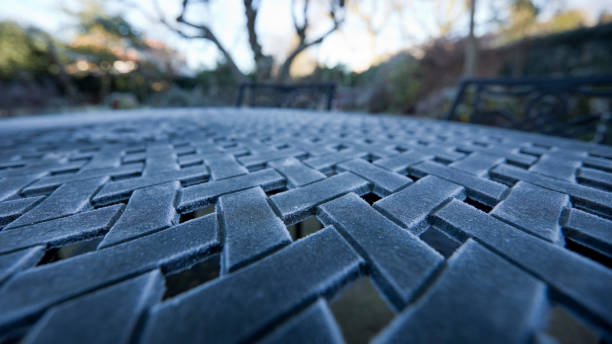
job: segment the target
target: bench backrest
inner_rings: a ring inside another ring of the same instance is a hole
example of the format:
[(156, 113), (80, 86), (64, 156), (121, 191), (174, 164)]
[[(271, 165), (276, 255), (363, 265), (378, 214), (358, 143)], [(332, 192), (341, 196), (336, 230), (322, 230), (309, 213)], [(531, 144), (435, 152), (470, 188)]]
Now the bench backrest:
[(598, 76), (596, 77), (535, 78), (513, 78), (481, 79), (475, 78), (463, 79), (460, 83), (457, 95), (447, 114), (447, 119), (497, 126), (585, 140), (600, 143), (611, 143), (610, 133), (612, 129), (612, 76)]

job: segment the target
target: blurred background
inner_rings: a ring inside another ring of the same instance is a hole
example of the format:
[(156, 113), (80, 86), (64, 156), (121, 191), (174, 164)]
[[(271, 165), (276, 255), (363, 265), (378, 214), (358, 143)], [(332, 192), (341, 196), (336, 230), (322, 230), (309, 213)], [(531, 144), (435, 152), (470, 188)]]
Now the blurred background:
[(607, 0), (273, 0), (86, 0), (21, 0), (0, 2), (0, 116), (16, 116), (28, 114), (145, 107), (216, 106), (233, 105), (241, 82), (309, 83), (334, 82), (337, 86), (335, 109), (381, 113), (416, 114), (440, 118), (452, 102), (460, 79), (465, 76), (494, 77), (612, 75), (612, 4)]

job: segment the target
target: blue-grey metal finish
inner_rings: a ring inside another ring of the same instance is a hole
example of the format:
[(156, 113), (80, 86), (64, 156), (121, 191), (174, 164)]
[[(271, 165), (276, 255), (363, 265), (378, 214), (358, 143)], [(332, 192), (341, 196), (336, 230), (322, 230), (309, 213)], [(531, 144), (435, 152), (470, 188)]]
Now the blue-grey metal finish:
[[(0, 121), (0, 341), (135, 343), (343, 342), (361, 329), (345, 318), (377, 313), (366, 307), (373, 297), (389, 310), (389, 321), (370, 333), (364, 342), (528, 343), (561, 338), (555, 329), (579, 326), (608, 341), (612, 332), (612, 153), (611, 147), (530, 133), (433, 120), (278, 109), (221, 108), (150, 110), (8, 119)], [(361, 295), (354, 310), (337, 312), (339, 301), (363, 279), (372, 280), (372, 295)], [(576, 318), (571, 326), (558, 322), (557, 309), (565, 310)], [(306, 229), (316, 219), (325, 228)]]

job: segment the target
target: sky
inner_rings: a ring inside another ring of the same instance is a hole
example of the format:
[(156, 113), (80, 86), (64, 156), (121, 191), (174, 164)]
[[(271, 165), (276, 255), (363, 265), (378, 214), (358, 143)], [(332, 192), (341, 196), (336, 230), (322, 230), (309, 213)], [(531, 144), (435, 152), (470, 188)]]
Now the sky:
[[(464, 35), (467, 29), (468, 19), (461, 0), (404, 0), (404, 11), (391, 11), (389, 16), (374, 16), (374, 22), (377, 33), (373, 40), (364, 22), (355, 15), (349, 15), (342, 28), (331, 35), (320, 45), (308, 50), (304, 58), (330, 67), (341, 64), (356, 72), (364, 70), (384, 57), (424, 42), (439, 34), (439, 23), (447, 17), (454, 18), (453, 35)], [(120, 13), (146, 36), (164, 42), (184, 55), (190, 69), (213, 68), (219, 59), (219, 53), (211, 43), (203, 40), (185, 40), (150, 19), (156, 13), (153, 0), (133, 0), (140, 8), (127, 7), (125, 0), (109, 0), (105, 2), (109, 13)], [(207, 22), (221, 41), (231, 53), (239, 67), (244, 71), (252, 69), (253, 65), (245, 31), (244, 11), (241, 0), (225, 0), (221, 1), (210, 1), (210, 5), (195, 5), (188, 15), (190, 20)], [(23, 24), (37, 26), (61, 38), (69, 39), (75, 21), (61, 9), (79, 10), (82, 0), (26, 0), (12, 1), (2, 0), (0, 4), (0, 20), (14, 20)], [(295, 35), (290, 14), (291, 0), (262, 0), (256, 28), (265, 53), (282, 58), (294, 43)], [(583, 9), (593, 20), (603, 11), (612, 12), (611, 0), (541, 0), (546, 2), (542, 16), (549, 16), (558, 9)], [(488, 29), (494, 8), (503, 9), (507, 0), (477, 0), (477, 34), (482, 34)], [(332, 22), (324, 16), (325, 0), (313, 0), (309, 13), (312, 28), (309, 34), (315, 36), (327, 30)], [(170, 19), (175, 18), (180, 8), (181, 0), (158, 0), (163, 13)], [(374, 0), (362, 1), (364, 13), (383, 13), (386, 1)], [(455, 3), (448, 12), (447, 5)], [(376, 3), (376, 11), (370, 7)]]

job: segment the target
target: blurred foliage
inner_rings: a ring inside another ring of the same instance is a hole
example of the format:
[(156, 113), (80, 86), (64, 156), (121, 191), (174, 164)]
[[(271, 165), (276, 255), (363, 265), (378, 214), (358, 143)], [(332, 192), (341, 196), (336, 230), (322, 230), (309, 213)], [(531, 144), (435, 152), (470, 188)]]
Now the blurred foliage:
[(510, 16), (508, 22), (503, 24), (501, 32), (502, 36), (509, 40), (513, 40), (523, 38), (532, 32), (537, 22), (537, 16), (539, 12), (539, 8), (530, 0), (513, 0), (510, 6)]
[(414, 110), (417, 92), (420, 86), (421, 79), (419, 75), (419, 61), (407, 53), (396, 55), (387, 61), (376, 66), (371, 67), (366, 71), (354, 77), (355, 81), (355, 87), (363, 89), (365, 92), (366, 107), (369, 112), (383, 112), (408, 113)]
[(348, 87), (353, 87), (357, 86), (358, 79), (361, 74), (350, 71), (347, 66), (340, 64), (333, 67), (330, 67), (318, 65), (311, 75), (298, 79), (301, 82), (334, 82), (341, 86)]
[[(123, 104), (146, 103), (156, 94), (163, 92), (179, 77), (178, 70), (185, 59), (160, 42), (148, 41), (121, 16), (109, 16), (104, 12), (102, 7), (95, 2), (87, 2), (83, 10), (72, 14), (78, 20), (75, 29), (76, 35), (66, 42), (62, 42), (41, 30), (33, 27), (24, 27), (11, 21), (0, 22), (0, 88), (5, 91), (0, 97), (0, 115), (5, 114), (18, 113), (20, 108), (28, 108), (32, 106), (27, 100), (28, 95), (34, 93), (42, 95), (36, 106), (43, 107), (50, 104), (66, 106), (76, 106), (84, 104), (105, 104), (109, 106), (125, 107)], [(129, 102), (117, 101), (120, 94), (129, 94), (134, 97)]]
[[(185, 58), (161, 42), (151, 41), (131, 25), (122, 15), (108, 15), (99, 1), (85, 1), (82, 11), (71, 13), (76, 18), (75, 35), (62, 41), (34, 27), (25, 27), (10, 21), (0, 22), (0, 115), (16, 113), (20, 107), (39, 107), (31, 112), (50, 106), (68, 107), (93, 104), (119, 108), (129, 108), (137, 106), (212, 106), (233, 104), (239, 87), (227, 61), (219, 61), (215, 68), (188, 72), (180, 69), (185, 66)], [(508, 0), (511, 4), (509, 17), (496, 32), (484, 38), (483, 42), (496, 41), (493, 47), (481, 48), (480, 76), (575, 75), (612, 73), (609, 62), (612, 58), (612, 25), (578, 29), (588, 23), (585, 14), (578, 10), (559, 12), (546, 21), (539, 20), (538, 15), (541, 11), (532, 0)], [(339, 86), (336, 107), (342, 110), (427, 114), (442, 113), (453, 96), (452, 89), (462, 75), (464, 43), (462, 39), (445, 38), (424, 45), (418, 59), (408, 52), (401, 52), (357, 74), (341, 64), (334, 67), (319, 66), (309, 75), (294, 79), (296, 83), (334, 82)], [(532, 38), (543, 33), (548, 36)], [(255, 80), (252, 72), (247, 78)], [(599, 20), (606, 20), (604, 13)]]
[(551, 19), (545, 23), (549, 32), (553, 33), (571, 30), (579, 27), (584, 26), (587, 21), (587, 17), (584, 11), (577, 10), (572, 10), (557, 14)]
[(531, 0), (511, 0), (510, 13), (508, 20), (501, 24), (499, 38), (503, 44), (522, 39), (530, 36), (551, 34), (574, 29), (585, 26), (588, 20), (585, 12), (581, 10), (570, 10), (557, 12), (552, 18), (542, 21), (537, 19), (541, 9)]
[(43, 76), (55, 74), (52, 66), (54, 65), (53, 60), (49, 55), (48, 48), (48, 41), (52, 38), (42, 31), (31, 27), (24, 28), (12, 21), (0, 22), (0, 79), (7, 80), (25, 77)]
[(197, 73), (193, 81), (196, 85), (201, 87), (205, 89), (216, 88), (237, 88), (239, 85), (233, 76), (231, 69), (228, 63), (224, 61), (220, 61), (217, 65), (215, 69), (207, 70), (202, 70)]

